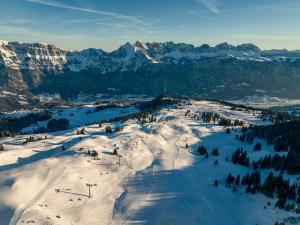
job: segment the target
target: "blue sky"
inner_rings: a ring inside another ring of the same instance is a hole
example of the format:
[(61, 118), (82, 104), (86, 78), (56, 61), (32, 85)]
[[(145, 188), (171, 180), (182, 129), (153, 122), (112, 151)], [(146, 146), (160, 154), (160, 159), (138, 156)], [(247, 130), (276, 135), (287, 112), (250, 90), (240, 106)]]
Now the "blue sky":
[(67, 49), (82, 49), (90, 47), (100, 48), (111, 51), (127, 41), (132, 42), (138, 40), (151, 42), (156, 41), (170, 41), (191, 43), (195, 45), (200, 45), (204, 43), (215, 45), (221, 42), (228, 42), (232, 44), (253, 43), (264, 49), (280, 48), (295, 49), (300, 49), (300, 0), (150, 0), (29, 0), (0, 0), (0, 39), (13, 41), (30, 42), (40, 42), (51, 43)]

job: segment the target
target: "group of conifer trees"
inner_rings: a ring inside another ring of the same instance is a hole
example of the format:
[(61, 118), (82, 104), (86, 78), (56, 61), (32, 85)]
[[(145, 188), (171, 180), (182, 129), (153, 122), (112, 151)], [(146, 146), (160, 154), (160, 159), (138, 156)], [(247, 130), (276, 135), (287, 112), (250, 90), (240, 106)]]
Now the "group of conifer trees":
[[(243, 126), (244, 124), (244, 122), (236, 119), (236, 120), (233, 121), (227, 118), (222, 117), (221, 115), (215, 112), (211, 111), (205, 111), (201, 112), (197, 112), (196, 114), (192, 115), (192, 117), (203, 121), (203, 123), (218, 123), (218, 125), (226, 127), (235, 126)], [(191, 114), (190, 110), (187, 110), (185, 114), (185, 116), (187, 116)]]
[(295, 203), (300, 204), (300, 183), (297, 182), (291, 183), (289, 179), (285, 179), (282, 173), (276, 176), (271, 171), (263, 182), (262, 180), (260, 171), (257, 170), (243, 176), (239, 175), (235, 176), (231, 175), (231, 173), (227, 176), (226, 183), (227, 187), (231, 187), (233, 191), (237, 191), (239, 187), (244, 187), (246, 193), (250, 193), (253, 194), (257, 193), (261, 193), (270, 198), (276, 198), (277, 200), (275, 206), (279, 208), (283, 208), (287, 210), (297, 210), (300, 214), (300, 208), (297, 208)]
[(276, 154), (273, 156), (269, 155), (262, 158), (258, 160), (252, 162), (252, 165), (254, 169), (275, 169), (276, 171), (280, 171), (282, 172), (287, 171), (287, 173), (292, 175), (295, 174), (299, 174), (300, 172), (299, 158), (296, 158), (299, 156), (294, 152), (296, 151), (288, 151), (290, 152), (286, 155), (282, 155)]
[(247, 167), (249, 167), (250, 163), (250, 160), (247, 154), (247, 151), (243, 150), (243, 148), (238, 148), (232, 155), (231, 159), (232, 163), (241, 165)]
[[(300, 174), (300, 120), (294, 120), (290, 121), (266, 126), (252, 126), (248, 128), (244, 127), (241, 129), (242, 134), (237, 136), (238, 139), (242, 141), (246, 141), (250, 143), (253, 143), (254, 138), (266, 139), (267, 144), (274, 145), (274, 151), (279, 152), (287, 152), (286, 156), (282, 155), (267, 156), (257, 161), (253, 164), (255, 168), (263, 168), (261, 169), (273, 168), (273, 169), (286, 171), (290, 174)], [(262, 147), (260, 143), (258, 143), (254, 146), (254, 150), (260, 151)]]

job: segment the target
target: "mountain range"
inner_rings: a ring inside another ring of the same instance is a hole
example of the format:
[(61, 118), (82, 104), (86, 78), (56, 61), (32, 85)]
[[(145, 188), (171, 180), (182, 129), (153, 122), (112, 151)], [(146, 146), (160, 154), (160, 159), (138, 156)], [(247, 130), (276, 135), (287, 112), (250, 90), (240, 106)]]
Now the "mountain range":
[(262, 50), (252, 44), (244, 44), (236, 46), (224, 43), (212, 47), (205, 44), (197, 48), (190, 44), (169, 42), (161, 43), (156, 42), (150, 43), (137, 42), (133, 44), (127, 43), (114, 51), (110, 52), (92, 48), (80, 51), (70, 51), (58, 48), (53, 45), (40, 43), (24, 43), (0, 41), (0, 90), (16, 93), (31, 94), (59, 94), (64, 98), (73, 98), (81, 94), (103, 94), (116, 95), (123, 94), (148, 95), (153, 96), (166, 91), (172, 94), (199, 96), (209, 98), (231, 99), (254, 95), (265, 95), (279, 97), (300, 98), (300, 50), (291, 51), (285, 50)]

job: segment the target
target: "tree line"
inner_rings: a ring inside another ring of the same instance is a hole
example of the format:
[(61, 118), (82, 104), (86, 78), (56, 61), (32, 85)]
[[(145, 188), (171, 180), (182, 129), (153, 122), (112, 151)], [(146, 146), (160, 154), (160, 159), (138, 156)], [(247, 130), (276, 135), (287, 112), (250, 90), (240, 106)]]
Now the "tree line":
[[(238, 187), (245, 187), (245, 193), (249, 193), (253, 194), (260, 193), (264, 195), (269, 198), (277, 198), (275, 206), (282, 209), (291, 210), (296, 209), (295, 203), (300, 204), (300, 184), (297, 182), (291, 183), (289, 179), (285, 179), (282, 174), (276, 175), (271, 171), (263, 182), (260, 171), (256, 170), (251, 173), (249, 173), (243, 176), (239, 175), (235, 176), (231, 175), (231, 173), (227, 176), (226, 181), (226, 186), (232, 188), (233, 191), (237, 191)], [(298, 212), (300, 213), (300, 208), (298, 208)]]
[[(276, 152), (287, 152), (287, 156), (283, 156), (275, 155), (271, 160), (270, 157), (266, 157), (259, 162), (255, 162), (255, 166), (260, 167), (273, 168), (279, 170), (286, 170), (290, 174), (300, 174), (300, 123), (299, 119), (294, 121), (284, 122), (271, 125), (263, 126), (253, 126), (248, 128), (244, 127), (242, 130), (242, 135), (238, 138), (243, 141), (247, 141), (252, 144), (254, 138), (258, 138), (266, 140), (268, 144), (273, 145)], [(262, 146), (257, 146), (258, 150)]]

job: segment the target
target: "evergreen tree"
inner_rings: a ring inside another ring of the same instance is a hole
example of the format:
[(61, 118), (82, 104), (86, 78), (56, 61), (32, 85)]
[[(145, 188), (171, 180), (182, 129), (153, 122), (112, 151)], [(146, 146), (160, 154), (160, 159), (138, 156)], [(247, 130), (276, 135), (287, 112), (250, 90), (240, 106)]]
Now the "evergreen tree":
[(203, 146), (200, 146), (198, 149), (198, 153), (201, 155), (206, 155), (207, 153), (207, 148)]
[(253, 149), (255, 151), (260, 151), (262, 147), (261, 143), (258, 142), (258, 144), (257, 142)]
[(274, 176), (272, 172), (270, 172), (265, 181), (263, 185), (262, 186), (262, 192), (268, 197), (273, 198), (273, 194), (275, 190), (274, 181)]
[(286, 201), (288, 199), (284, 198), (280, 198), (276, 203), (275, 206), (281, 209), (285, 207)]
[(219, 152), (218, 148), (214, 148), (212, 151), (212, 155), (215, 156), (219, 156)]
[(106, 133), (112, 133), (113, 132), (111, 127), (109, 126), (107, 126), (106, 129)]
[(214, 186), (218, 187), (218, 180), (215, 180), (214, 182)]
[(238, 175), (235, 180), (235, 185), (238, 186), (240, 185), (240, 175)]
[(231, 160), (234, 164), (237, 164), (248, 167), (250, 165), (249, 158), (247, 155), (247, 152), (242, 149), (243, 148), (238, 148), (233, 154)]
[(230, 173), (227, 178), (226, 181), (227, 185), (229, 185), (233, 183), (235, 179), (234, 176), (230, 175), (232, 174)]
[(116, 148), (114, 149), (112, 154), (114, 155), (118, 155), (118, 151), (116, 150), (119, 148)]
[(122, 131), (123, 128), (121, 127), (116, 127), (115, 131), (117, 132)]

